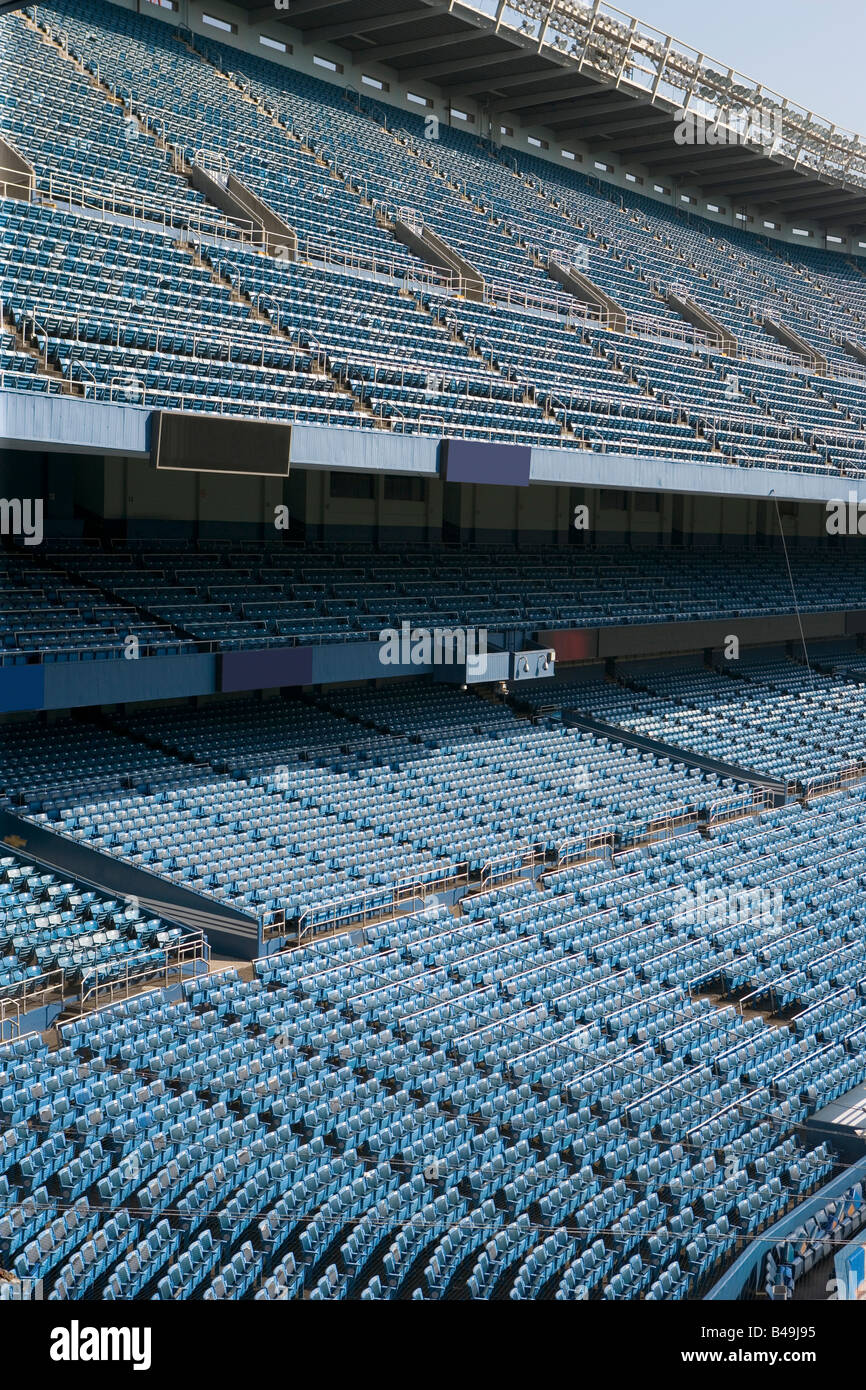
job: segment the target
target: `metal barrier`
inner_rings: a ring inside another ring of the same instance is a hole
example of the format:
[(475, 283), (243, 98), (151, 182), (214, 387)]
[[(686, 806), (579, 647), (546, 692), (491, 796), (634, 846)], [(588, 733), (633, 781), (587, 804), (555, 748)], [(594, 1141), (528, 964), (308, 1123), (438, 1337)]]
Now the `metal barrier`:
[(556, 849), (556, 868), (562, 868), (573, 863), (580, 863), (595, 859), (612, 857), (615, 846), (615, 832), (609, 831), (591, 830), (582, 836), (572, 837), (562, 842)]
[(829, 795), (866, 778), (866, 760), (861, 759), (852, 762), (834, 772), (820, 775), (809, 779), (803, 784), (803, 795), (806, 800), (816, 797)]
[(626, 315), (626, 333), (644, 340), (688, 346), (698, 351), (720, 353), (724, 352), (723, 341), (719, 336), (703, 332), (685, 322), (681, 324), (648, 314), (636, 313)]
[(183, 941), (164, 952), (164, 961), (143, 963), (144, 951), (131, 955), (122, 962), (122, 970), (108, 979), (99, 979), (99, 973), (105, 966), (92, 966), (83, 973), (79, 982), (68, 983), (68, 973), (60, 969), (46, 972), (15, 987), (19, 992), (5, 997), (0, 994), (0, 1040), (21, 1037), (22, 1020), (36, 1010), (53, 1004), (82, 1013), (91, 1011), (118, 998), (128, 998), (146, 985), (165, 985), (182, 978), (201, 964), (207, 964), (210, 952), (202, 932), (189, 933)]
[(540, 850), (530, 850), (511, 855), (502, 855), (487, 861), (482, 867), (480, 873), (480, 891), (487, 891), (498, 883), (504, 883), (523, 876), (525, 870), (532, 870), (545, 862), (544, 852)]
[[(364, 364), (373, 370), (372, 384), (382, 381), (399, 373), (400, 385), (405, 387), (407, 375), (424, 377), (425, 385), (414, 388), (427, 394), (443, 394), (442, 385), (447, 386), (449, 394), (463, 394), (460, 388), (465, 388), (465, 394), (475, 399), (504, 400), (521, 403), (525, 401), (528, 386), (522, 382), (516, 384), (505, 379), (480, 370), (477, 375), (465, 374), (458, 376), (452, 372), (441, 368), (433, 372), (428, 366), (402, 362), (398, 365), (392, 359), (384, 358), (380, 361), (375, 359)], [(363, 378), (364, 384), (370, 384), (370, 378)], [(486, 388), (481, 391), (468, 389), (480, 387)]]
[(607, 313), (601, 306), (586, 303), (567, 293), (543, 287), (498, 279), (485, 280), (484, 291), (484, 302), (494, 307), (522, 308), (544, 313), (552, 313), (567, 320), (591, 322), (601, 327), (607, 326)]
[(624, 834), (620, 835), (620, 853), (662, 840), (672, 839), (677, 831), (687, 826), (698, 826), (701, 816), (697, 809), (685, 809), (675, 813), (668, 813), (655, 817), (629, 835)]
[[(208, 206), (179, 202), (125, 188), (112, 182), (102, 183), (51, 172), (46, 176), (38, 177), (33, 197), (98, 214), (104, 218), (109, 215), (131, 217), (134, 226), (141, 222), (148, 227), (161, 226), (163, 230), (191, 231), (220, 240), (254, 244), (257, 231), (252, 222), (245, 219), (229, 219)], [(0, 167), (0, 183), (5, 174), (15, 172)]]
[(145, 398), (145, 389), (143, 383), (135, 377), (112, 378), (109, 387), (109, 401), (114, 402), (117, 395), (121, 396), (126, 402), (134, 404), (144, 404)]
[(732, 820), (741, 819), (747, 816), (760, 815), (776, 806), (776, 793), (770, 788), (754, 787), (751, 801), (746, 807), (729, 798), (724, 798), (708, 804), (706, 811), (706, 824), (711, 825), (718, 825)]
[(99, 966), (94, 967), (82, 976), (82, 983), (76, 1010), (80, 1014), (95, 1011), (119, 999), (128, 999), (132, 994), (140, 992), (145, 984), (154, 988), (181, 981), (190, 973), (199, 973), (196, 967), (209, 962), (209, 949), (203, 932), (188, 935), (180, 944), (165, 952), (163, 963), (154, 962), (142, 963), (143, 952), (125, 961), (122, 973), (105, 980), (98, 979)]
[(414, 232), (420, 236), (423, 232), (425, 226), (423, 214), (413, 207), (406, 206), (398, 209), (398, 216), (401, 221)]
[[(386, 889), (369, 889), (358, 896), (349, 896), (333, 901), (327, 909), (309, 907), (295, 919), (285, 919), (280, 930), (270, 923), (263, 927), (262, 939), (267, 940), (285, 936), (290, 928), (296, 933), (295, 948), (307, 941), (353, 927), (364, 927), (374, 921), (386, 921), (410, 909), (409, 904), (414, 904), (439, 891), (448, 891), (468, 884), (470, 877), (468, 862), (456, 865), (449, 871), (433, 879), (407, 879), (395, 885), (390, 891), (390, 902), (383, 903), (382, 898), (388, 894)], [(327, 915), (321, 916), (323, 909)]]
[(64, 974), (62, 970), (53, 970), (27, 980), (13, 987), (18, 991), (13, 995), (4, 996), (0, 993), (0, 1041), (21, 1036), (21, 1021), (28, 1014), (51, 1003), (62, 1003), (64, 996)]
[(306, 238), (298, 241), (298, 258), (305, 263), (322, 264), (330, 267), (364, 271), (384, 277), (395, 282), (405, 282), (451, 294), (457, 294), (457, 278), (452, 273), (436, 267), (414, 262), (407, 255), (406, 259), (337, 246), (333, 243), (319, 238)]
[[(29, 391), (30, 387), (26, 384), (33, 381), (33, 373), (17, 371), (13, 368), (0, 369), (0, 391), (11, 391), (20, 389)], [(40, 383), (39, 394), (56, 394), (79, 395), (75, 388), (75, 384), (64, 379), (38, 375), (37, 379)], [(2, 663), (2, 653), (0, 653), (0, 663)]]

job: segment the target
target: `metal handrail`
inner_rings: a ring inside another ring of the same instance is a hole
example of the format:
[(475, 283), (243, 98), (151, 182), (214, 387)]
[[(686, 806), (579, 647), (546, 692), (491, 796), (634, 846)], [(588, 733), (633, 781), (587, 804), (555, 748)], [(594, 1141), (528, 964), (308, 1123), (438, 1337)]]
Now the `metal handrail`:
[(109, 399), (113, 402), (115, 398), (115, 390), (128, 396), (130, 391), (134, 391), (135, 395), (134, 403), (140, 403), (144, 405), (146, 401), (146, 391), (143, 383), (137, 377), (117, 377), (111, 379), (109, 389)]
[(481, 0), (465, 0), (483, 23), (531, 33), (539, 47), (566, 69), (595, 71), (607, 82), (643, 95), (653, 104), (670, 111), (672, 102), (680, 101), (680, 109), (721, 122), (733, 108), (763, 113), (780, 126), (773, 153), (781, 154), (796, 167), (803, 166), (862, 187), (866, 184), (866, 143), (862, 137), (840, 127), (729, 67), (602, 0), (595, 0), (591, 8), (579, 9), (566, 0), (551, 0), (542, 14), (530, 0), (517, 0), (494, 21)]
[(856, 782), (866, 778), (866, 760), (860, 759), (847, 764), (834, 772), (818, 775), (809, 779), (804, 783), (803, 794), (806, 799), (813, 797), (828, 795)]
[(36, 317), (36, 310), (32, 310), (31, 312), (25, 315), (23, 322), (23, 330), (25, 341), (27, 336), (26, 331), (28, 323), (32, 326), (30, 337), (30, 341), (37, 341), (36, 336), (40, 330), (44, 336), (42, 351), (43, 365), (47, 371), (48, 361), (48, 340), (49, 336), (46, 326), (39, 321)]
[(230, 161), (224, 151), (202, 147), (195, 151), (192, 162), (194, 166), (200, 169), (225, 187), (227, 187), (231, 171)]
[(615, 845), (615, 835), (613, 831), (589, 830), (583, 835), (571, 837), (561, 842), (556, 848), (557, 867), (564, 867), (573, 862), (580, 862), (585, 859), (604, 858), (612, 855)]
[[(52, 171), (45, 176), (37, 176), (35, 186), (31, 188), (30, 202), (37, 196), (71, 207), (77, 207), (92, 214), (132, 216), (134, 224), (139, 220), (150, 225), (161, 225), (164, 231), (171, 229), (192, 231), (220, 240), (254, 243), (257, 229), (251, 220), (236, 218), (230, 219), (211, 208), (129, 189), (112, 181), (86, 180)], [(8, 166), (0, 166), (0, 184), (8, 174), (21, 181), (21, 172)]]
[[(259, 313), (266, 313), (276, 327), (280, 326), (282, 311), (281, 303), (277, 300), (275, 296), (268, 291), (258, 291), (250, 294), (250, 299), (255, 305)], [(269, 304), (276, 312), (276, 318), (273, 318), (268, 308), (262, 308), (263, 301), (267, 305)]]
[[(92, 395), (95, 399), (95, 394), (98, 387), (97, 379), (91, 369), (77, 358), (71, 358), (70, 365), (74, 364), (76, 366), (89, 377), (92, 384)], [(87, 397), (87, 384), (83, 382), (84, 388), (84, 396)], [(70, 375), (70, 382), (72, 380)]]
[(22, 1018), (34, 1010), (43, 1006), (51, 996), (59, 1000), (63, 998), (64, 974), (61, 969), (51, 970), (13, 986), (17, 993), (7, 996), (0, 989), (0, 1040), (9, 1039), (11, 1029), (11, 1036), (20, 1036), (21, 1022)]
[(505, 854), (492, 858), (485, 862), (480, 871), (480, 891), (487, 891), (497, 882), (506, 882), (522, 876), (524, 870), (534, 868), (545, 862), (544, 852), (536, 849), (517, 849), (513, 855)]
[(485, 280), (484, 295), (485, 302), (494, 306), (505, 304), (551, 312), (568, 319), (594, 320), (602, 324), (606, 323), (607, 315), (601, 306), (584, 303), (566, 292), (534, 285), (524, 284), (497, 279)]
[[(449, 872), (432, 880), (413, 878), (400, 881), (390, 889), (390, 903), (374, 906), (374, 902), (388, 895), (387, 889), (369, 889), (356, 896), (346, 895), (331, 902), (326, 909), (320, 906), (307, 908), (293, 920), (297, 946), (316, 936), (346, 928), (363, 927), (373, 920), (386, 920), (406, 910), (408, 904), (423, 900), (432, 893), (461, 886), (469, 881), (469, 863), (456, 864)], [(263, 929), (263, 939), (286, 935), (286, 927), (276, 931), (270, 924)], [(322, 917), (321, 912), (332, 909), (330, 916)]]
[(100, 996), (108, 995), (109, 1001), (122, 996), (126, 999), (145, 982), (149, 982), (162, 975), (164, 984), (169, 984), (174, 974), (181, 978), (192, 965), (209, 961), (209, 948), (203, 933), (187, 933), (183, 941), (167, 949), (162, 964), (151, 961), (144, 965), (145, 950), (133, 953), (123, 961), (124, 970), (110, 979), (98, 980), (98, 973), (108, 962), (86, 968), (77, 987), (67, 985), (67, 972), (60, 968), (45, 972), (14, 987), (20, 992), (10, 996), (0, 995), (0, 1040), (21, 1036), (22, 1019), (49, 1001), (68, 1006), (70, 999), (76, 997), (78, 1013), (84, 1013), (99, 1007)]
[[(398, 365), (390, 359), (371, 354), (365, 357), (363, 365), (373, 369), (372, 385), (376, 384), (386, 374), (392, 375), (399, 371), (401, 386), (405, 386), (407, 374), (424, 377), (430, 385), (431, 379), (437, 382), (455, 383), (457, 388), (481, 385), (487, 387), (487, 399), (493, 399), (493, 389), (497, 387), (497, 398), (520, 402), (525, 398), (527, 387), (523, 382), (512, 382), (480, 370), (475, 374), (466, 373), (456, 374), (443, 368), (433, 368), (423, 363), (402, 362)], [(484, 394), (472, 391), (467, 393), (482, 399)], [(504, 388), (510, 388), (510, 396), (501, 394)], [(425, 391), (424, 387), (418, 386), (418, 391)]]
[(298, 253), (300, 259), (307, 262), (319, 262), (333, 267), (338, 266), (372, 272), (395, 281), (413, 281), (422, 286), (429, 286), (452, 292), (456, 284), (454, 273), (435, 267), (396, 258), (343, 247), (322, 239), (313, 237), (299, 240)]
[(423, 214), (416, 209), (410, 206), (405, 206), (398, 209), (398, 215), (400, 220), (413, 231), (419, 234), (424, 230), (425, 225)]
[(99, 1010), (101, 997), (107, 996), (107, 1003), (119, 998), (128, 999), (133, 992), (137, 992), (143, 983), (148, 983), (159, 977), (163, 986), (170, 984), (173, 978), (182, 979), (191, 966), (209, 962), (210, 949), (203, 933), (189, 933), (184, 940), (165, 952), (165, 960), (161, 963), (135, 964), (141, 962), (145, 952), (137, 953), (125, 962), (122, 974), (105, 980), (98, 980), (99, 965), (90, 967), (87, 975), (82, 975), (82, 987), (88, 977), (97, 976), (94, 982), (80, 991), (78, 1013), (84, 1013)]

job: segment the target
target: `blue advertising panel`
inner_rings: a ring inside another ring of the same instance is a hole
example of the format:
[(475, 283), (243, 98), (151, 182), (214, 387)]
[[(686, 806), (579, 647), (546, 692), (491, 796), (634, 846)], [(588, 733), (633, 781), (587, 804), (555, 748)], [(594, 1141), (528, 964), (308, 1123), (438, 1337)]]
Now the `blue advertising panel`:
[(451, 438), (443, 443), (443, 477), (446, 482), (489, 484), (508, 486), (529, 486), (530, 478), (531, 450), (530, 446), (517, 446)]

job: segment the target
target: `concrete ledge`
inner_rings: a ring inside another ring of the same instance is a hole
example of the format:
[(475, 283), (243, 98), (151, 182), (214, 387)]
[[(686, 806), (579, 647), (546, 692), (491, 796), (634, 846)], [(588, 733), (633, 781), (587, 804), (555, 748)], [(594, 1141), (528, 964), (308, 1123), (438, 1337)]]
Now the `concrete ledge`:
[(581, 272), (573, 267), (562, 264), (552, 254), (548, 260), (547, 271), (549, 276), (582, 303), (601, 309), (605, 315), (611, 330), (623, 333), (627, 332), (627, 317), (622, 307)]
[(272, 255), (280, 254), (282, 258), (293, 261), (297, 259), (298, 238), (296, 232), (274, 213), (267, 204), (231, 173), (224, 184), (198, 165), (191, 165), (190, 176), (192, 184), (208, 201), (238, 222), (252, 224), (254, 241)]
[(708, 336), (719, 338), (724, 353), (737, 356), (737, 338), (718, 321), (692, 299), (669, 290), (666, 296), (666, 303), (688, 323)]
[(111, 896), (134, 897), (147, 909), (172, 922), (204, 933), (212, 947), (235, 958), (252, 959), (260, 953), (259, 924), (255, 917), (166, 879), (105, 854), (6, 811), (0, 811), (0, 835), (4, 840), (9, 836), (21, 853), (31, 855), (49, 868), (98, 888)]
[(866, 1180), (866, 1158), (862, 1158), (801, 1203), (785, 1216), (753, 1238), (746, 1249), (706, 1295), (704, 1301), (732, 1301), (740, 1299), (747, 1286), (757, 1276), (765, 1253), (786, 1236), (793, 1233), (834, 1198), (842, 1195), (857, 1183)]
[[(739, 766), (729, 764), (694, 753), (676, 746), (633, 733), (618, 726), (570, 710), (563, 704), (563, 723), (607, 740), (622, 744), (670, 761), (683, 763), (723, 778), (731, 778), (758, 789), (766, 789), (772, 792), (779, 806), (786, 800), (786, 787), (784, 782)], [(575, 682), (572, 689), (580, 691), (580, 684)], [(551, 690), (551, 698), (557, 691)]]
[(391, 224), (391, 229), (396, 238), (405, 245), (420, 259), (433, 266), (451, 272), (458, 280), (461, 293), (470, 301), (483, 302), (485, 283), (479, 270), (427, 226), (413, 226), (396, 216)]
[[(540, 445), (531, 447), (530, 484), (581, 486), (726, 497), (822, 502), (844, 499), (852, 485), (859, 485), (866, 498), (866, 482), (848, 479), (838, 474), (681, 461)], [(0, 438), (4, 444), (18, 449), (150, 458), (150, 410), (145, 407), (90, 400), (47, 391), (7, 391), (0, 394)], [(401, 473), (437, 477), (442, 437), (405, 435), (358, 427), (295, 425), (292, 430), (291, 467)]]
[(765, 331), (784, 347), (794, 354), (806, 358), (814, 369), (823, 375), (828, 373), (828, 359), (791, 328), (766, 314), (763, 319), (763, 326)]
[(866, 364), (866, 348), (857, 341), (847, 338), (843, 338), (841, 344), (845, 351), (853, 358), (861, 364)]
[(0, 138), (0, 197), (7, 197), (30, 202), (36, 184), (35, 170), (6, 140)]
[[(721, 650), (728, 635), (736, 635), (743, 646), (779, 645), (789, 642), (800, 644), (800, 623), (794, 613), (756, 617), (731, 617), (690, 621), (617, 625), (608, 627), (574, 628), (538, 630), (536, 638), (555, 650), (558, 663), (568, 663), (614, 660), (620, 661)], [(843, 612), (801, 613), (802, 626), (807, 642), (840, 639), (866, 631), (866, 614), (848, 614)]]

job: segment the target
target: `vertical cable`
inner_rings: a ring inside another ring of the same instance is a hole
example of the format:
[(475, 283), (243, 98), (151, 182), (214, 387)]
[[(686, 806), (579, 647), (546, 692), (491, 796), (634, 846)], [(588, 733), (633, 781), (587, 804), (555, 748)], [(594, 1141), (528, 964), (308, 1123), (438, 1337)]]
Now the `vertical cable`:
[(788, 575), (791, 588), (805, 661), (810, 679), (810, 683), (814, 688), (814, 678), (808, 654), (801, 615), (798, 603), (789, 557), (778, 501), (773, 490), (771, 490), (775, 506), (780, 534), (782, 541)]

